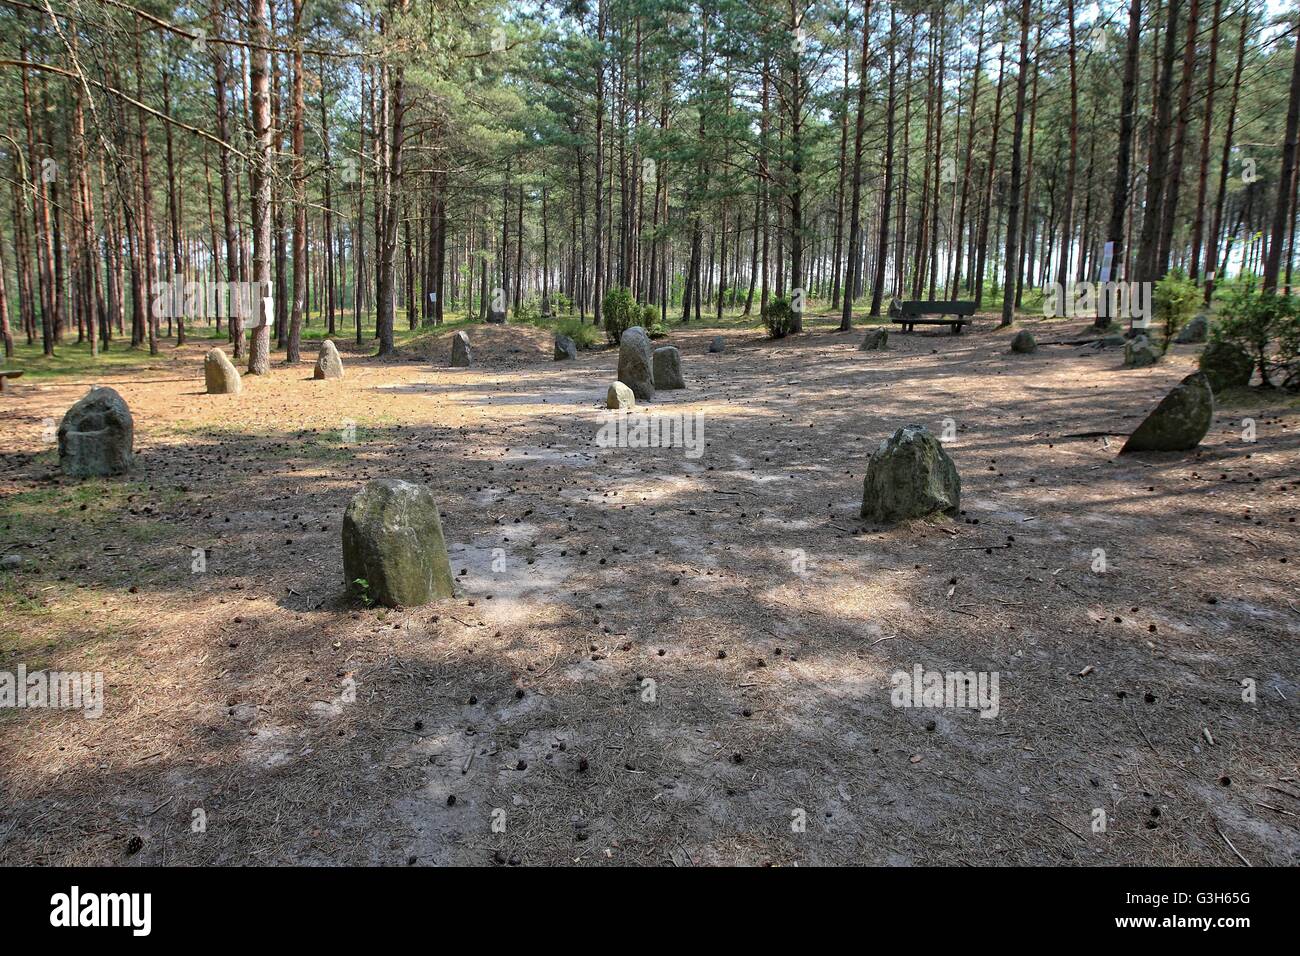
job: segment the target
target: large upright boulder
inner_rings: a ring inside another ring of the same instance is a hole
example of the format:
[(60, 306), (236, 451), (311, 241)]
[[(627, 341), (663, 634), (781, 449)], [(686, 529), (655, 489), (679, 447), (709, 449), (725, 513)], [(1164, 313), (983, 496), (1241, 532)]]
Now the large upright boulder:
[(655, 388), (668, 390), (675, 389), (682, 389), (686, 387), (682, 373), (679, 349), (674, 346), (663, 346), (653, 350), (653, 380)]
[(491, 324), (507, 324), (507, 313), (504, 309), (498, 310), (489, 308), (486, 317), (486, 321)]
[(621, 336), (617, 379), (629, 387), (637, 399), (645, 401), (653, 399), (655, 391), (655, 383), (653, 371), (653, 352), (650, 340), (644, 329), (639, 326), (632, 326), (623, 332)]
[(1204, 372), (1213, 391), (1217, 393), (1227, 388), (1248, 386), (1252, 377), (1255, 364), (1253, 359), (1245, 350), (1230, 342), (1219, 339), (1210, 342), (1202, 352), (1198, 362), (1200, 371)]
[(575, 341), (571, 338), (565, 335), (557, 333), (554, 338), (553, 354), (554, 361), (576, 360), (577, 356), (577, 349)]
[(956, 467), (938, 439), (922, 425), (906, 425), (882, 442), (869, 460), (863, 488), (861, 518), (878, 523), (892, 523), (942, 512), (956, 514), (959, 508), (961, 482)]
[(205, 389), (208, 394), (240, 394), (242, 390), (242, 380), (239, 372), (221, 348), (213, 348), (206, 353), (204, 363)]
[(451, 367), (465, 368), (469, 367), (473, 361), (468, 337), (463, 330), (458, 330), (452, 336)]
[(322, 342), (314, 370), (314, 380), (339, 379), (343, 378), (343, 366), (340, 355), (334, 342), (328, 338)]
[(888, 350), (888, 330), (884, 328), (876, 328), (867, 332), (859, 346), (859, 351), (880, 350)]
[(1180, 344), (1201, 343), (1206, 341), (1209, 329), (1209, 321), (1206, 313), (1199, 313), (1182, 328), (1176, 336), (1174, 342)]
[(1010, 343), (1010, 349), (1013, 353), (1022, 354), (1026, 354), (1035, 352), (1037, 348), (1037, 343), (1035, 337), (1027, 330), (1020, 330), (1013, 337)]
[(1200, 371), (1189, 375), (1170, 391), (1130, 436), (1122, 448), (1120, 454), (1139, 451), (1183, 451), (1196, 447), (1208, 431), (1211, 424), (1214, 410), (1213, 394), (1207, 376)]
[(133, 463), (133, 418), (126, 403), (114, 389), (96, 386), (90, 389), (88, 393), (67, 411), (57, 431), (60, 466), (64, 474), (71, 477), (110, 476), (127, 472)]
[(414, 607), (453, 595), (453, 582), (436, 500), (428, 486), (392, 478), (369, 481), (350, 501), (343, 518), (342, 545), (345, 579), (349, 589), (372, 602), (388, 606)]

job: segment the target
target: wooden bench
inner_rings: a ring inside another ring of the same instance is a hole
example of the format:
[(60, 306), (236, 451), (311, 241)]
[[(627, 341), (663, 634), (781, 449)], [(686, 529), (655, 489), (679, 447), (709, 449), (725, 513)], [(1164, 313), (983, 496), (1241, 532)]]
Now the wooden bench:
[[(960, 334), (962, 327), (971, 323), (970, 317), (976, 309), (974, 301), (957, 301), (916, 300), (914, 301), (896, 301), (891, 310), (891, 322), (902, 325), (905, 332), (912, 332), (916, 325), (950, 325), (953, 334)], [(926, 316), (938, 316), (938, 318), (926, 318)]]
[(8, 379), (16, 379), (20, 377), (24, 374), (22, 370), (0, 370), (0, 394), (8, 390), (7, 383)]

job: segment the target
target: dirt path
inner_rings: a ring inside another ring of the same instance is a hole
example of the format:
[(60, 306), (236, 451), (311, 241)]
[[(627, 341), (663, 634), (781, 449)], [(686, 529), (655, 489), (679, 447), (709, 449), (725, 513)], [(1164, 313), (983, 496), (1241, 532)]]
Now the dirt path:
[[(860, 334), (819, 333), (776, 344), (731, 332), (726, 353), (707, 353), (714, 330), (676, 332), (689, 389), (659, 394), (654, 411), (703, 412), (705, 450), (601, 448), (594, 442), (617, 356), (609, 351), (555, 364), (541, 329), (472, 327), (477, 368), (448, 370), (443, 353), (383, 364), (346, 352), (344, 381), (310, 382), (310, 364), (250, 380), (242, 397), (204, 396), (197, 348), (148, 368), (107, 376), (136, 414), (137, 471), (126, 481), (77, 485), (60, 479), (45, 433), (86, 384), (20, 385), (0, 399), (0, 554), (21, 553), (26, 569), (1, 580), (0, 669), (103, 671), (107, 696), (102, 718), (28, 710), (0, 711), (0, 863), (573, 863), (1226, 864), (1300, 864), (1300, 744), (1298, 712), (1300, 408), (1253, 395), (1221, 412), (1196, 453), (1116, 457), (1121, 438), (1065, 438), (1074, 432), (1127, 432), (1193, 364), (1185, 345), (1153, 369), (1121, 370), (1118, 352), (1049, 345), (1026, 357), (1007, 353), (1008, 334), (984, 321), (974, 333), (891, 336), (891, 352), (857, 352)], [(348, 604), (341, 594), (340, 516), (361, 481), (386, 475), (427, 481), (441, 501), (459, 597), (436, 606), (391, 612)], [(882, 437), (913, 421), (939, 434), (949, 418), (964, 489), (961, 517), (881, 530), (857, 519), (865, 462)], [(890, 675), (916, 667), (999, 674), (999, 711), (893, 707)], [(1042, 341), (1078, 338), (1081, 327), (1028, 323)], [(1244, 417), (1256, 420), (1257, 442), (1242, 441)]]

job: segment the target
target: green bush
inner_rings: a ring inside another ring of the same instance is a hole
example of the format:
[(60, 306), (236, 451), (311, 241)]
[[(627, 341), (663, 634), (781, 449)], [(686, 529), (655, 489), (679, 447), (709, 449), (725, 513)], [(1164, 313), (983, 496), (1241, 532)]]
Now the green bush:
[(562, 292), (556, 291), (550, 295), (551, 301), (552, 314), (557, 316), (564, 315), (571, 315), (573, 312), (573, 303), (571, 298)]
[(530, 297), (514, 307), (514, 322), (525, 324), (536, 324), (540, 322), (542, 317), (540, 307), (540, 301), (535, 297)]
[(603, 325), (607, 339), (613, 344), (619, 344), (623, 332), (637, 324), (640, 319), (640, 311), (630, 290), (624, 287), (611, 287), (602, 300)]
[(763, 319), (769, 338), (776, 339), (782, 338), (790, 333), (794, 319), (794, 315), (789, 298), (782, 296), (778, 296), (769, 301), (766, 309), (763, 313)]
[(598, 344), (599, 334), (597, 328), (592, 324), (583, 323), (579, 318), (568, 318), (559, 322), (556, 327), (556, 331), (560, 334), (567, 336), (573, 340), (579, 349), (592, 349)]
[(1181, 269), (1173, 269), (1157, 282), (1153, 291), (1153, 317), (1157, 327), (1163, 329), (1164, 339), (1161, 345), (1161, 355), (1167, 351), (1175, 336), (1196, 312), (1201, 294), (1195, 283), (1191, 281)]
[(1212, 332), (1213, 337), (1236, 345), (1247, 352), (1255, 362), (1263, 387), (1272, 386), (1270, 374), (1279, 370), (1293, 372), (1300, 356), (1300, 308), (1292, 297), (1258, 290), (1253, 283), (1239, 283), (1224, 296), (1217, 321)]

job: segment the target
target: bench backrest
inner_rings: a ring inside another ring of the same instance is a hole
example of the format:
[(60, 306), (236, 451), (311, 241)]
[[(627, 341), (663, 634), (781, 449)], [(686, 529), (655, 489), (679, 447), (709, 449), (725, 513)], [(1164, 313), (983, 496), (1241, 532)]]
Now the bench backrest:
[(966, 316), (973, 315), (975, 308), (975, 303), (971, 301), (914, 300), (901, 302), (900, 309), (902, 315), (911, 317), (927, 315), (951, 315)]

